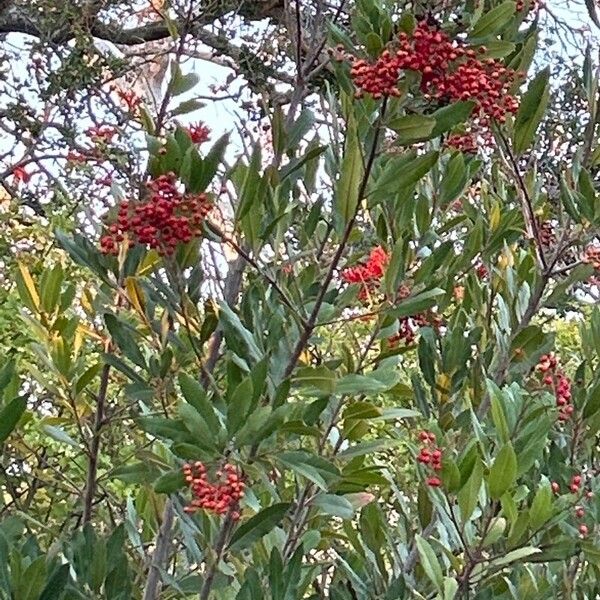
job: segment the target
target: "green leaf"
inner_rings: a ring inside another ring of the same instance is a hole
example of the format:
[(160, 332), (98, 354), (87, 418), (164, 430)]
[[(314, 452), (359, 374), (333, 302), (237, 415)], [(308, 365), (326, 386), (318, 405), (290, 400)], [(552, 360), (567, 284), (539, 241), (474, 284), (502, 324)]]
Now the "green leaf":
[(253, 385), (251, 377), (247, 377), (239, 383), (229, 399), (227, 414), (227, 427), (229, 432), (233, 434), (239, 430), (246, 418), (252, 404), (253, 396)]
[(181, 373), (179, 376), (179, 384), (183, 395), (186, 401), (195, 408), (202, 417), (210, 429), (215, 433), (219, 431), (221, 427), (219, 420), (212, 405), (208, 399), (206, 393), (198, 381), (187, 374)]
[(266, 508), (244, 523), (234, 532), (229, 547), (229, 551), (239, 551), (246, 548), (271, 531), (274, 527), (278, 525), (285, 515), (290, 507), (290, 503), (278, 503)]
[(71, 565), (67, 563), (59, 566), (47, 582), (38, 600), (57, 600), (63, 597), (63, 594), (67, 586), (70, 576)]
[(214, 448), (214, 438), (218, 431), (210, 428), (199, 412), (192, 406), (186, 403), (180, 403), (178, 410), (179, 415), (187, 430), (192, 434), (195, 443), (200, 447), (208, 450)]
[(517, 474), (517, 458), (514, 450), (511, 444), (507, 443), (501, 449), (493, 463), (488, 478), (488, 486), (491, 499), (497, 500), (513, 485), (516, 480)]
[(190, 180), (190, 192), (195, 193), (199, 193), (205, 191), (213, 179), (222, 161), (226, 149), (229, 142), (229, 134), (225, 134), (216, 141), (211, 148), (202, 161), (202, 167), (197, 174), (192, 173)]
[(43, 425), (42, 430), (53, 439), (59, 442), (67, 444), (75, 448), (79, 448), (79, 444), (69, 435), (65, 432), (62, 428), (50, 425)]
[(434, 306), (437, 302), (439, 297), (446, 294), (446, 291), (441, 288), (436, 288), (419, 293), (401, 301), (396, 309), (391, 310), (388, 314), (394, 318), (398, 318), (415, 315)]
[(180, 95), (191, 90), (199, 82), (200, 78), (196, 73), (189, 73), (185, 75), (182, 74), (179, 65), (175, 65), (170, 85), (170, 93), (174, 96)]
[(504, 410), (503, 404), (504, 400), (502, 392), (494, 382), (490, 380), (487, 380), (488, 394), (490, 395), (491, 403), (491, 414), (499, 441), (503, 444), (505, 444), (509, 441), (510, 436), (507, 419)]
[(140, 349), (139, 342), (133, 337), (138, 334), (131, 326), (121, 321), (114, 315), (106, 313), (104, 319), (108, 330), (112, 338), (127, 358), (128, 358), (135, 364), (145, 369), (147, 368), (145, 359)]
[(51, 270), (47, 269), (44, 272), (40, 281), (40, 290), (41, 306), (44, 311), (48, 313), (53, 312), (57, 305), (60, 298), (60, 292), (64, 276), (62, 266), (57, 263)]
[(541, 552), (539, 548), (529, 546), (527, 547), (522, 547), (511, 551), (499, 558), (495, 559), (490, 562), (490, 567), (497, 567), (512, 563), (528, 557), (534, 554)]
[(414, 114), (395, 118), (388, 123), (388, 127), (395, 131), (397, 135), (397, 141), (401, 144), (410, 144), (419, 141), (430, 139), (436, 123), (435, 118), (423, 115)]
[(484, 38), (500, 32), (508, 23), (514, 14), (516, 9), (516, 3), (512, 0), (507, 1), (484, 13), (476, 22), (470, 34), (471, 39)]
[(326, 394), (333, 394), (336, 385), (334, 373), (324, 365), (314, 367), (303, 367), (296, 370), (294, 377), (294, 384), (309, 390), (313, 389)]
[(185, 477), (182, 470), (178, 469), (162, 474), (154, 483), (153, 488), (156, 493), (171, 494), (185, 487), (186, 484)]
[(374, 395), (386, 392), (394, 387), (400, 380), (400, 373), (395, 370), (388, 369), (384, 370), (377, 370), (372, 372), (367, 375), (355, 374), (348, 375), (338, 380), (336, 387), (336, 393), (343, 395)]
[(328, 146), (324, 145), (325, 146), (318, 146), (311, 148), (302, 156), (294, 158), (287, 164), (281, 168), (279, 176), (281, 182), (300, 169), (308, 162), (315, 159), (327, 150)]
[(196, 99), (191, 99), (182, 102), (175, 108), (171, 111), (171, 115), (174, 116), (190, 113), (203, 108), (206, 104)]
[(477, 504), (480, 491), (483, 480), (483, 467), (480, 460), (478, 458), (473, 467), (471, 474), (465, 484), (459, 492), (458, 497), (458, 502), (461, 513), (462, 521), (466, 523), (472, 514)]
[(332, 494), (325, 494), (321, 493), (315, 497), (312, 504), (319, 509), (322, 513), (342, 518), (347, 520), (353, 518), (354, 514), (354, 510), (353, 506), (349, 500), (343, 496)]
[(281, 452), (276, 457), (279, 462), (290, 469), (314, 483), (323, 490), (327, 491), (330, 483), (339, 478), (339, 472), (335, 466), (325, 459), (304, 451)]
[(443, 456), (442, 463), (441, 477), (444, 487), (448, 493), (455, 493), (460, 487), (460, 482), (461, 478), (459, 469), (455, 461), (448, 457)]
[(436, 124), (432, 132), (432, 137), (436, 137), (452, 129), (456, 126), (465, 122), (470, 116), (476, 103), (469, 101), (461, 101), (441, 108), (437, 110), (431, 115), (435, 120)]
[(553, 513), (553, 493), (550, 484), (547, 480), (540, 483), (532, 503), (529, 513), (529, 524), (532, 530), (536, 531), (549, 520)]
[(8, 403), (0, 412), (0, 446), (4, 443), (15, 428), (26, 409), (27, 403), (26, 397), (19, 397)]
[(550, 71), (548, 67), (536, 75), (536, 76), (530, 83), (527, 91), (521, 99), (518, 111), (515, 119), (513, 139), (513, 147), (516, 154), (521, 155), (532, 143), (538, 126), (543, 117), (548, 104), (550, 91), (549, 82)]
[(433, 549), (429, 543), (424, 538), (419, 535), (415, 535), (415, 541), (422, 567), (428, 577), (436, 587), (439, 592), (443, 592), (443, 575), (441, 567)]
[(359, 190), (363, 176), (364, 168), (362, 154), (355, 121), (353, 117), (347, 121), (347, 130), (344, 153), (340, 169), (340, 176), (336, 187), (335, 200), (335, 214), (339, 219), (343, 227), (349, 222), (356, 212), (359, 200)]

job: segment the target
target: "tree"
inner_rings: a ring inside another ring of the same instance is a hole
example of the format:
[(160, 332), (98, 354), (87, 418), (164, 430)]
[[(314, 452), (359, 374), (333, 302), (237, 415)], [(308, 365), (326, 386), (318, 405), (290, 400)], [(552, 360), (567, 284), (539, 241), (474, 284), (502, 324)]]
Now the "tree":
[[(598, 275), (600, 271), (597, 114), (598, 76), (591, 46), (574, 65), (539, 42), (545, 34), (568, 45), (585, 39), (551, 7), (519, 2), (413, 5), (374, 3), (231, 3), (13, 0), (0, 3), (5, 71), (3, 82), (3, 254), (1, 403), (0, 599), (100, 598), (331, 599), (596, 597), (599, 563), (596, 450), (600, 418)], [(214, 133), (221, 123), (196, 120), (209, 103), (239, 102), (222, 138)], [(207, 61), (227, 72), (223, 88), (200, 94)]]

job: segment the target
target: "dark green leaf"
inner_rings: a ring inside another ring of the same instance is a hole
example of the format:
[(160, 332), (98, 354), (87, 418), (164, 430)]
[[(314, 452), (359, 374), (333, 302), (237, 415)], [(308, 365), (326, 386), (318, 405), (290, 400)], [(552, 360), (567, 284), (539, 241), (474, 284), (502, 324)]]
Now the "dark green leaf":
[(244, 523), (234, 532), (229, 547), (229, 551), (239, 551), (245, 549), (271, 531), (283, 518), (290, 507), (290, 503), (278, 503), (266, 508)]

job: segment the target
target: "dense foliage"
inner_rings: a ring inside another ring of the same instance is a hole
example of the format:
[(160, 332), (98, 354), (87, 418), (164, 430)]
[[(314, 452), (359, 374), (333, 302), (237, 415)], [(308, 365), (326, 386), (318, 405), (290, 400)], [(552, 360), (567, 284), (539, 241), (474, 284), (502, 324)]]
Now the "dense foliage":
[[(600, 593), (600, 513), (597, 457), (600, 426), (600, 312), (595, 306), (600, 281), (598, 91), (595, 40), (558, 6), (520, 0), (405, 4), (375, 0), (230, 3), (99, 0), (0, 0), (2, 71), (0, 286), (0, 600), (104, 599), (331, 600), (594, 598)], [(588, 4), (590, 23), (598, 23), (593, 3)], [(221, 83), (208, 82), (208, 64)]]

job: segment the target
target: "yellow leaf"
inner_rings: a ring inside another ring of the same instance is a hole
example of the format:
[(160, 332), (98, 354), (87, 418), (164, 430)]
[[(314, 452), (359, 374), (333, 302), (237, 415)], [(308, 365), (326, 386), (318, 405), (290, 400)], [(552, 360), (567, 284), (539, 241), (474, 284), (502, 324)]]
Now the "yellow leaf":
[(491, 231), (495, 231), (500, 223), (501, 214), (500, 207), (499, 203), (494, 203), (493, 209), (492, 209), (490, 217), (490, 221)]
[(22, 280), (34, 306), (39, 312), (40, 303), (40, 299), (38, 294), (33, 280), (27, 267), (24, 264), (20, 263), (18, 264), (22, 279)]
[(443, 404), (448, 401), (450, 396), (450, 387), (451, 379), (449, 375), (445, 373), (440, 373), (437, 378), (436, 383), (436, 387), (440, 395), (440, 400)]
[(138, 312), (140, 316), (145, 317), (145, 301), (143, 292), (141, 288), (135, 278), (131, 277), (127, 277), (126, 282), (127, 295), (131, 303)]

